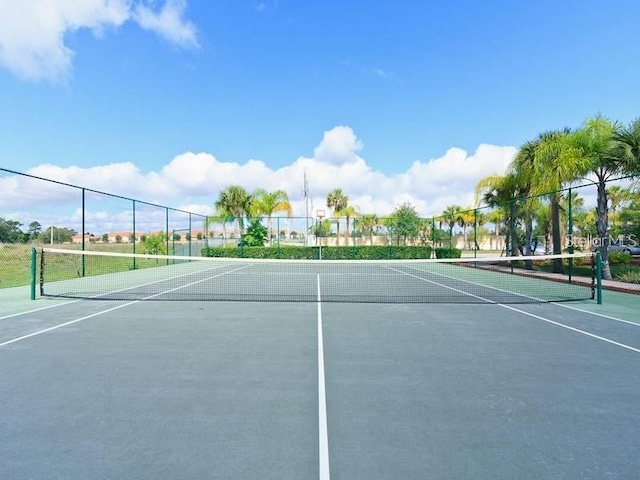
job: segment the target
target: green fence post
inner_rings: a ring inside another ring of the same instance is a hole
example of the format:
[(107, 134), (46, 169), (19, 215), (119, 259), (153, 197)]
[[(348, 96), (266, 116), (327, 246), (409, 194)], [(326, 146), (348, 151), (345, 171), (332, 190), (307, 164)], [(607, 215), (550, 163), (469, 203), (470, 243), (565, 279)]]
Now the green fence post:
[[(276, 231), (277, 245), (277, 258), (281, 258), (280, 245), (280, 217), (276, 217), (276, 225), (277, 233)], [(270, 241), (271, 243), (271, 238)]]
[(31, 248), (30, 263), (31, 281), (30, 286), (30, 299), (35, 301), (36, 295), (37, 269), (37, 253), (35, 248)]
[[(133, 239), (132, 237), (133, 244), (132, 251), (135, 256), (136, 253), (136, 209), (135, 204), (136, 206), (136, 200), (132, 200), (132, 231)], [(136, 257), (134, 256), (132, 261), (133, 265), (133, 270), (137, 269), (136, 268)]]
[(477, 256), (478, 243), (477, 242), (477, 209), (474, 209), (474, 224), (473, 228), (474, 234), (474, 247), (473, 245), (474, 253), (474, 258), (478, 257)]
[(602, 264), (600, 252), (597, 252), (596, 257), (596, 297), (598, 305), (602, 304)]
[[(572, 191), (571, 186), (568, 190), (568, 228), (569, 248), (568, 246), (569, 253), (574, 254), (573, 239), (573, 231), (572, 208)], [(573, 259), (569, 257), (568, 264), (568, 279), (571, 284), (572, 279), (572, 275)]]
[(436, 244), (436, 236), (435, 221), (435, 217), (432, 217), (432, 252), (431, 257), (435, 258)]
[[(85, 214), (86, 210), (85, 201), (85, 197), (86, 189), (82, 187), (82, 235), (81, 248), (84, 252), (86, 248), (85, 243), (86, 236), (85, 221)], [(85, 257), (83, 254), (81, 257), (81, 276), (85, 278), (85, 271), (86, 267), (85, 262)]]

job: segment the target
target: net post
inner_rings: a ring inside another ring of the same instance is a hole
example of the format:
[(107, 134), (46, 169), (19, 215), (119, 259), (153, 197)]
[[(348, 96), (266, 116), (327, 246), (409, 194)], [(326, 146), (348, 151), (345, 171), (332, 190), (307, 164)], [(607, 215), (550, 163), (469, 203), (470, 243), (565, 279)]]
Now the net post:
[(35, 248), (32, 247), (30, 257), (30, 270), (31, 274), (30, 291), (30, 300), (35, 300), (36, 296), (36, 281), (37, 265), (36, 267), (37, 261), (37, 252)]
[(435, 215), (431, 220), (432, 233), (431, 237), (432, 243), (432, 251), (430, 257), (431, 259), (435, 255), (436, 245), (436, 240), (435, 219)]
[[(574, 254), (573, 241), (573, 232), (572, 209), (572, 189), (573, 188), (569, 187), (568, 192), (568, 229), (569, 245), (568, 247), (569, 253)], [(569, 257), (568, 264), (568, 280), (570, 284), (572, 281), (572, 275), (573, 259)]]
[[(133, 230), (132, 237), (132, 250), (133, 254), (136, 254), (136, 201), (132, 199), (132, 232)], [(133, 269), (134, 271), (136, 268), (136, 260), (134, 256), (132, 263)]]
[(191, 257), (192, 255), (192, 215), (190, 211), (189, 214), (189, 236), (188, 241), (189, 255), (187, 256)]
[[(86, 209), (85, 202), (85, 197), (86, 189), (82, 187), (82, 242), (81, 240), (82, 248), (81, 246), (82, 251), (86, 251), (85, 241), (86, 237), (85, 222), (85, 213)], [(83, 255), (81, 262), (81, 276), (84, 277), (85, 275), (85, 260)]]
[(478, 257), (477, 256), (478, 245), (477, 240), (477, 224), (478, 220), (477, 216), (477, 212), (477, 208), (473, 210), (474, 214), (474, 224), (473, 228), (474, 234), (474, 258)]
[[(165, 207), (165, 250), (168, 255), (169, 249), (169, 211), (168, 207)], [(166, 265), (169, 265), (169, 261), (168, 258), (166, 261)]]
[[(276, 217), (276, 232), (277, 252), (277, 258), (281, 258), (280, 243), (280, 217)], [(269, 239), (269, 243), (271, 244), (272, 239), (270, 238)], [(271, 237), (271, 232), (269, 232), (269, 234)]]
[(601, 255), (599, 251), (596, 254), (595, 263), (596, 261), (596, 299), (598, 305), (602, 304), (602, 266)]

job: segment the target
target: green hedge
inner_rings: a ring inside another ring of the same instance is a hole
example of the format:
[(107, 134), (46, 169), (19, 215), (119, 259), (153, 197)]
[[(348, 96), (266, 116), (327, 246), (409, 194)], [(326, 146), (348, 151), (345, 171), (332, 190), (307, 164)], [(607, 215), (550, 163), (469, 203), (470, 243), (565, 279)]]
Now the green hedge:
[[(386, 259), (410, 259), (431, 258), (432, 248), (423, 246), (368, 246), (350, 247), (343, 246), (339, 247), (321, 247), (322, 259), (332, 260), (351, 259), (381, 260)], [(202, 255), (213, 257), (238, 258), (292, 259), (318, 259), (320, 255), (320, 247), (274, 246), (276, 247), (211, 247), (207, 250), (202, 248)]]
[(461, 258), (462, 250), (455, 248), (435, 248), (435, 254), (437, 259), (456, 258)]

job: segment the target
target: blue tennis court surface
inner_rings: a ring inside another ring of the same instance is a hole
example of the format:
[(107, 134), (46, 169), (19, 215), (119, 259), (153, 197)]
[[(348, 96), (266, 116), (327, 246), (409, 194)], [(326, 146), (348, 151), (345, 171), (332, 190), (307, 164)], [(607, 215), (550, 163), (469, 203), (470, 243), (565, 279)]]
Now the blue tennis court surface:
[[(636, 478), (640, 469), (640, 451), (637, 434), (640, 423), (640, 327), (636, 318), (604, 318), (605, 305), (585, 312), (581, 304), (419, 304), (121, 301), (80, 300), (0, 319), (0, 478), (15, 479), (200, 479), (427, 479)], [(45, 308), (55, 302), (41, 298), (32, 304)]]

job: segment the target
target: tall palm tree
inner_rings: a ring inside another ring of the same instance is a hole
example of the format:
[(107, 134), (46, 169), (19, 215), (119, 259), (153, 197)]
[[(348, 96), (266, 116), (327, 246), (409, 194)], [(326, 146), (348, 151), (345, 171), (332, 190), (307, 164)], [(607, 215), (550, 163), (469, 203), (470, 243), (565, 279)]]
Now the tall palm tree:
[(608, 181), (621, 175), (639, 173), (639, 159), (635, 157), (633, 141), (629, 144), (617, 140), (618, 135), (625, 137), (628, 133), (632, 133), (631, 140), (635, 139), (633, 131), (622, 133), (626, 130), (619, 123), (613, 123), (602, 115), (598, 115), (586, 121), (581, 129), (575, 132), (570, 138), (574, 156), (586, 163), (582, 169), (583, 175), (590, 174), (595, 176), (594, 182), (597, 186), (597, 216), (596, 223), (598, 234), (601, 240), (600, 245), (600, 252), (602, 264), (602, 276), (606, 279), (612, 279), (608, 261), (608, 248), (609, 242), (608, 233), (608, 222), (609, 204), (606, 186)]
[(244, 217), (250, 214), (251, 208), (252, 197), (242, 186), (232, 185), (220, 191), (219, 196), (215, 203), (216, 210), (224, 215), (230, 215), (237, 221), (241, 236), (244, 232)]
[[(536, 149), (531, 172), (532, 193), (537, 194), (547, 194), (551, 208), (551, 235), (554, 255), (562, 253), (562, 241), (560, 217), (562, 192), (565, 185), (583, 176), (588, 169), (588, 161), (583, 156), (579, 155), (575, 145), (572, 132), (568, 129), (542, 133), (538, 139), (539, 143)], [(563, 261), (557, 258), (553, 263), (553, 273), (564, 273)]]
[[(341, 211), (345, 209), (348, 205), (348, 196), (343, 193), (341, 189), (338, 188), (331, 191), (327, 196), (326, 204), (328, 208), (333, 208), (334, 212), (334, 217), (339, 217)], [(337, 231), (337, 241), (339, 246), (340, 228), (339, 220), (336, 221)]]
[(273, 192), (269, 192), (266, 190), (261, 188), (254, 191), (253, 198), (252, 207), (256, 215), (262, 214), (267, 216), (267, 225), (269, 236), (269, 243), (271, 246), (272, 240), (272, 217), (274, 213), (281, 212), (286, 213), (289, 218), (292, 216), (292, 208), (286, 192), (280, 189)]
[[(533, 225), (534, 213), (537, 203), (539, 203), (539, 198), (535, 196), (531, 196), (535, 164), (535, 155), (541, 140), (537, 140), (525, 142), (520, 148), (513, 160), (511, 166), (511, 170), (518, 180), (519, 185), (521, 186), (520, 195), (524, 197), (520, 203), (523, 218), (525, 227), (525, 238), (524, 253), (527, 257), (532, 254), (531, 246), (532, 242)], [(533, 268), (532, 261), (526, 261), (525, 266), (528, 270)]]
[(449, 228), (449, 247), (452, 248), (452, 232), (454, 227), (458, 221), (459, 215), (463, 208), (457, 205), (452, 205), (446, 207), (441, 216), (443, 220)]
[(357, 207), (347, 204), (340, 210), (336, 212), (336, 216), (340, 217), (344, 217), (346, 220), (346, 225), (347, 245), (349, 245), (350, 231), (350, 220), (355, 217), (359, 216), (359, 212)]
[(520, 196), (521, 188), (521, 179), (512, 172), (509, 172), (503, 176), (495, 175), (482, 178), (477, 184), (475, 194), (477, 206), (483, 203), (493, 208), (498, 208), (502, 211), (504, 224), (508, 228), (510, 235), (507, 235), (507, 254), (515, 256), (518, 251), (518, 243), (515, 228), (517, 220), (517, 203), (516, 199)]
[(467, 231), (468, 226), (474, 224), (474, 220), (475, 218), (473, 210), (469, 209), (462, 211), (462, 210), (457, 213), (455, 220), (457, 225), (461, 227), (463, 231), (463, 238), (464, 248), (467, 249), (469, 248), (468, 244)]

